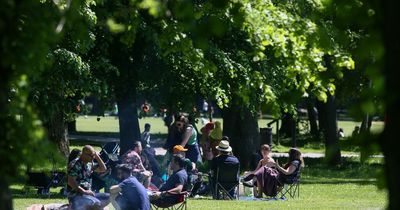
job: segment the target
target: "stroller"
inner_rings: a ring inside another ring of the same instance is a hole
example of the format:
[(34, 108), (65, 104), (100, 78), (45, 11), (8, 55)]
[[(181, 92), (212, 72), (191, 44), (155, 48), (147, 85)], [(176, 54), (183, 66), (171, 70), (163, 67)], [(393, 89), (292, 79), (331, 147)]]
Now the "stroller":
[(104, 162), (107, 167), (107, 171), (103, 173), (99, 174), (100, 173), (94, 173), (92, 176), (92, 187), (93, 191), (98, 192), (103, 188), (105, 188), (105, 191), (108, 192), (110, 186), (118, 183), (117, 175), (117, 171), (115, 170), (114, 169), (116, 165), (120, 163), (120, 161), (118, 158), (119, 148), (120, 150), (119, 144), (116, 142), (109, 142), (104, 145), (103, 146), (100, 152), (100, 156), (101, 158)]
[(37, 190), (37, 194), (40, 195), (46, 195), (50, 197), (50, 188), (62, 187), (60, 191), (60, 194), (65, 194), (66, 177), (66, 172), (57, 170), (55, 161), (53, 157), (49, 158), (52, 163), (53, 167), (51, 172), (50, 173), (42, 172), (44, 171), (38, 172), (33, 172), (29, 170), (27, 172), (28, 179), (25, 186), (32, 186), (36, 188)]

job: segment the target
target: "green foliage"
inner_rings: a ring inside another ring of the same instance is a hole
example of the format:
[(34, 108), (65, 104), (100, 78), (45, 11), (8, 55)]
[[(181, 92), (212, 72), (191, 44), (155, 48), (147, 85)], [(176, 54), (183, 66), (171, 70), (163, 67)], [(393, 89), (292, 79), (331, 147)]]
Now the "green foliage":
[(60, 12), (53, 3), (46, 2), (42, 3), (38, 1), (26, 1), (22, 2), (12, 1), (5, 1), (0, 9), (0, 40), (2, 44), (0, 52), (2, 56), (0, 62), (1, 73), (0, 108), (1, 113), (0, 122), (2, 126), (0, 146), (0, 179), (6, 183), (16, 177), (21, 164), (34, 164), (43, 159), (47, 151), (52, 149), (47, 142), (42, 140), (46, 137), (42, 128), (42, 123), (39, 119), (34, 108), (28, 99), (28, 93), (30, 90), (30, 79), (43, 69), (48, 51), (50, 45), (58, 39), (54, 26), (56, 26), (61, 17)]
[[(76, 39), (85, 33), (81, 25), (95, 23), (95, 16), (87, 7), (94, 4), (93, 0), (82, 3), (62, 1), (55, 2), (51, 1), (6, 1), (0, 9), (0, 26), (2, 49), (1, 67), (2, 75), (1, 79), (0, 108), (2, 115), (0, 121), (4, 128), (0, 133), (2, 140), (0, 144), (1, 165), (0, 172), (2, 181), (7, 183), (18, 176), (22, 165), (33, 167), (51, 156), (57, 155), (57, 148), (47, 140), (47, 135), (43, 128), (43, 122), (48, 116), (41, 114), (59, 110), (67, 112), (70, 110), (63, 107), (54, 108), (53, 103), (64, 103), (54, 100), (54, 92), (62, 90), (63, 96), (57, 95), (56, 99), (64, 100), (64, 99), (78, 96), (74, 89), (82, 84), (65, 81), (73, 76), (84, 75), (87, 67), (77, 55), (64, 49), (53, 51), (57, 42), (63, 39), (62, 31), (66, 29), (70, 30), (63, 44), (73, 46), (74, 51), (83, 52), (91, 45)], [(83, 70), (75, 73), (68, 74), (69, 68)], [(57, 68), (53, 69), (49, 60), (54, 60)], [(81, 38), (93, 39), (90, 35)], [(83, 15), (89, 19), (80, 19)], [(43, 108), (39, 114), (37, 108)], [(36, 98), (38, 104), (33, 103)], [(69, 89), (63, 88), (69, 85)], [(38, 96), (38, 90), (42, 92)], [(52, 85), (47, 86), (46, 82)], [(46, 73), (48, 77), (43, 77)]]
[(52, 63), (51, 68), (46, 69), (42, 74), (38, 80), (33, 83), (32, 97), (38, 107), (41, 111), (42, 119), (46, 121), (57, 113), (63, 113), (64, 119), (66, 121), (72, 120), (77, 112), (76, 107), (78, 104), (78, 100), (82, 99), (86, 95), (86, 91), (90, 90), (92, 83), (90, 68), (88, 64), (84, 62), (80, 56), (65, 49), (56, 49), (53, 53), (49, 54), (48, 59)]

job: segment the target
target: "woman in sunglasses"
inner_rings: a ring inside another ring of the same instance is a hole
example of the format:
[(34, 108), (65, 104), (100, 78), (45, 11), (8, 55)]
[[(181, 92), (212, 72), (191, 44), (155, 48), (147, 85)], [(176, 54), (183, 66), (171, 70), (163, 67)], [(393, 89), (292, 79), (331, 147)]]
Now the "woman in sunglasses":
[(191, 125), (186, 117), (182, 115), (178, 117), (176, 122), (175, 123), (178, 129), (182, 134), (182, 142), (179, 144), (188, 149), (186, 153), (186, 158), (188, 158), (191, 162), (196, 163), (198, 162), (200, 158), (200, 154), (199, 147), (197, 141), (197, 133), (193, 126), (194, 125)]

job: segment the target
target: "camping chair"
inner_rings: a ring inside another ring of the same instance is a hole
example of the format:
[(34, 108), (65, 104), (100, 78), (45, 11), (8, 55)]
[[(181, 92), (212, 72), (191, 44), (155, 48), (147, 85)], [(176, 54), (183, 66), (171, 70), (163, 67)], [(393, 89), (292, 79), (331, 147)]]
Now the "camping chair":
[(169, 192), (167, 196), (176, 196), (176, 201), (172, 203), (166, 202), (157, 202), (151, 201), (151, 209), (157, 210), (159, 209), (176, 210), (180, 210), (187, 209), (187, 198), (189, 194), (188, 192), (184, 191), (179, 194), (174, 194), (170, 193)]
[[(224, 199), (226, 195), (229, 200), (238, 199), (239, 187), (239, 182), (240, 164), (238, 163), (236, 164), (223, 164), (218, 166), (215, 175), (215, 177), (210, 177), (213, 182), (213, 198), (218, 200), (219, 198), (220, 200), (220, 193), (222, 193)], [(236, 189), (235, 195), (231, 195), (229, 192)]]
[(300, 170), (297, 175), (293, 180), (292, 182), (288, 183), (283, 183), (283, 187), (280, 193), (281, 197), (282, 198), (286, 198), (287, 193), (291, 198), (295, 199), (293, 198), (297, 197), (298, 198), (300, 194)]

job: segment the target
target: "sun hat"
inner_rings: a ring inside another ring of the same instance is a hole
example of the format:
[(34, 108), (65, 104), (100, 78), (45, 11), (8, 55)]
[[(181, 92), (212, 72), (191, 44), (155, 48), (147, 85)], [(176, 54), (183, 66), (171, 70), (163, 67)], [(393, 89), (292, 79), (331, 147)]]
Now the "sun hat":
[(214, 140), (221, 140), (222, 138), (222, 133), (221, 122), (217, 121), (215, 121), (214, 125), (215, 123), (215, 125), (214, 129), (210, 132), (210, 137)]
[(182, 145), (175, 145), (173, 148), (173, 152), (176, 153), (181, 152), (185, 152), (189, 149), (185, 149)]
[(227, 152), (231, 152), (232, 150), (232, 148), (230, 146), (228, 141), (222, 140), (216, 148), (217, 150)]

